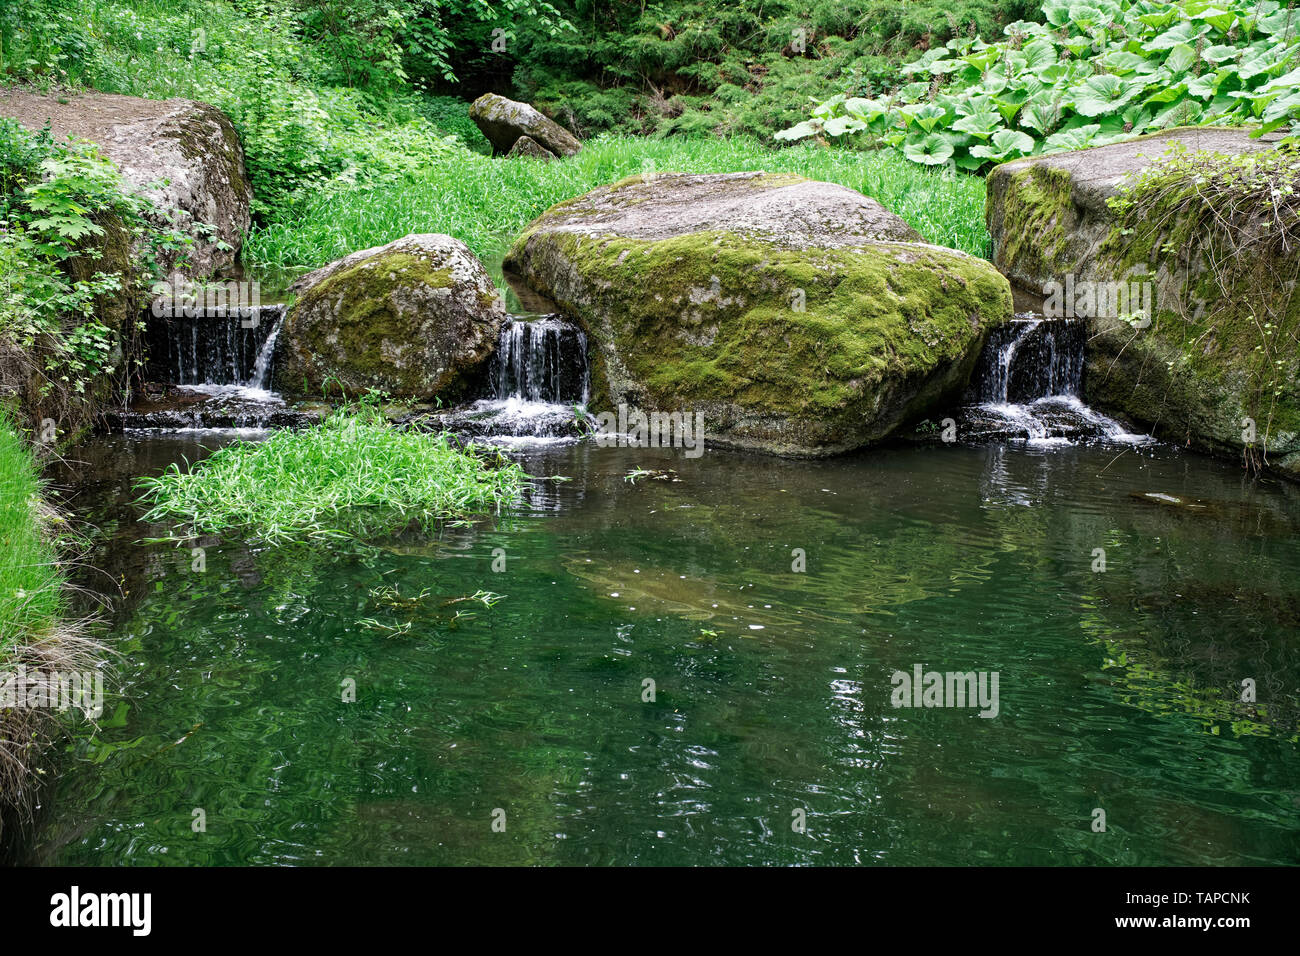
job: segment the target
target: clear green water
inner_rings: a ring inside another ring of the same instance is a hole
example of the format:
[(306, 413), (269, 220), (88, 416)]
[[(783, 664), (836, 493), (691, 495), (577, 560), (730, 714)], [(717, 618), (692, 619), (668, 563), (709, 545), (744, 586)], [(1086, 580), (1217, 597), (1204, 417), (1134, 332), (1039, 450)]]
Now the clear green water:
[[(201, 450), (181, 440), (105, 441), (92, 447), (75, 503), (106, 532), (94, 562), (125, 582), (112, 633), (122, 653), (122, 695), (94, 733), (84, 726), (63, 758), (19, 858), (46, 864), (1235, 864), (1300, 862), (1300, 757), (1296, 736), (1300, 679), (1300, 488), (1243, 479), (1234, 467), (1164, 449), (1139, 454), (1112, 448), (902, 447), (829, 462), (791, 462), (711, 451), (693, 462), (670, 452), (570, 447), (527, 458), (534, 474), (565, 474), (510, 520), (359, 547), (251, 551), (233, 542), (208, 547), (206, 572), (191, 572), (189, 551), (134, 542), (164, 529), (140, 526), (123, 502), (126, 479)], [(892, 709), (890, 673), (925, 669), (999, 672), (1000, 716), (982, 720), (970, 709)], [(1210, 506), (1193, 512), (1132, 497), (1149, 491), (1204, 499)], [(676, 469), (679, 482), (623, 480), (632, 467)], [(449, 601), (484, 589), (507, 595), (493, 607)], [(1241, 679), (1257, 680), (1259, 705), (1238, 701)], [(793, 548), (806, 549), (807, 573), (791, 572)], [(1107, 833), (1090, 829), (1096, 807), (1107, 811)], [(193, 809), (206, 811), (207, 832), (191, 832)], [(410, 600), (404, 607), (382, 603), (383, 587)], [(344, 679), (356, 680), (356, 703), (341, 700)], [(505, 548), (506, 571), (492, 572), (493, 549)], [(1106, 573), (1092, 571), (1096, 547), (1106, 548)], [(506, 832), (492, 831), (493, 809), (505, 809)], [(642, 701), (643, 679), (656, 681), (657, 700)], [(791, 830), (798, 809), (807, 812), (807, 833)]]

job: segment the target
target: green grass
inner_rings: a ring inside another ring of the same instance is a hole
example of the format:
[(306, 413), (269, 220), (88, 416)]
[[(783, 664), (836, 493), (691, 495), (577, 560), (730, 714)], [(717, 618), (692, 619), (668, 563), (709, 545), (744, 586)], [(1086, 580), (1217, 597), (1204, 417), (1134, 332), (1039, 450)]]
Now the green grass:
[(186, 472), (174, 464), (159, 477), (141, 479), (143, 501), (152, 505), (145, 521), (173, 520), (179, 529), (175, 536), (233, 533), (274, 544), (395, 532), (413, 523), (422, 525), (498, 511), (518, 500), (527, 477), (519, 466), (502, 459), (489, 464), (480, 457), (451, 448), (445, 435), (399, 430), (387, 423), (371, 405), (342, 407), (318, 425), (298, 431), (282, 430), (261, 442), (240, 442), (224, 447)]
[(984, 257), (988, 252), (989, 238), (984, 223), (985, 184), (983, 179), (922, 168), (891, 151), (861, 152), (805, 145), (774, 151), (751, 139), (650, 139), (607, 134), (588, 142), (580, 155), (557, 163), (522, 159), (494, 159), (465, 151), (430, 157), (420, 172), (398, 185), (330, 189), (304, 205), (292, 219), (253, 229), (243, 250), (245, 261), (265, 268), (318, 267), (356, 250), (388, 243), (410, 233), (446, 233), (462, 240), (482, 259), (495, 260), (528, 223), (549, 206), (650, 167), (660, 172), (730, 172), (752, 170), (799, 173), (809, 178), (842, 184), (872, 197), (911, 223), (928, 241)]
[(18, 649), (51, 631), (55, 625), (62, 607), (62, 577), (55, 564), (54, 550), (42, 533), (37, 511), (42, 485), (37, 466), (28, 447), (9, 421), (0, 416), (0, 667), (13, 658)]

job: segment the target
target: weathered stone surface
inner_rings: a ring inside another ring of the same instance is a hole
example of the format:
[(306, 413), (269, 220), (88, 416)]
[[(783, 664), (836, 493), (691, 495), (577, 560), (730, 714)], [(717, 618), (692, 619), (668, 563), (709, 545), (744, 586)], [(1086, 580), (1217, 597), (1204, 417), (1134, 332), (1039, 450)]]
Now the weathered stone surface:
[(387, 245), (359, 251), (301, 278), (293, 287), (297, 294), (280, 334), (276, 379), (278, 389), (287, 395), (320, 398), (328, 380), (342, 386), (351, 397), (372, 389), (388, 393), (395, 400), (449, 399), (463, 393), (469, 379), (493, 353), (506, 312), (489, 274), (463, 243), (447, 235), (418, 234), (405, 237)]
[(914, 229), (872, 200), (839, 186), (786, 175), (739, 173), (722, 175), (666, 174), (631, 178), (550, 208), (515, 242), (505, 265), (581, 323), (594, 345), (592, 411), (611, 410), (621, 403), (650, 412), (703, 413), (708, 442), (792, 455), (822, 455), (853, 449), (876, 440), (964, 387), (989, 328), (1011, 318), (1010, 286), (988, 263), (949, 249), (923, 244)]
[[(1036, 293), (1068, 286), (1097, 293), (1096, 301), (1078, 315), (1091, 323), (1084, 394), (1091, 404), (1123, 413), (1165, 439), (1223, 456), (1257, 462), (1264, 457), (1275, 469), (1300, 474), (1300, 350), (1273, 347), (1300, 329), (1300, 299), (1293, 285), (1300, 263), (1294, 251), (1280, 260), (1267, 253), (1225, 256), (1221, 237), (1215, 238), (1216, 213), (1189, 188), (1179, 213), (1156, 222), (1123, 222), (1108, 201), (1132, 188), (1142, 173), (1160, 167), (1171, 149), (1220, 154), (1212, 163), (1222, 166), (1231, 157), (1274, 150), (1272, 139), (1252, 139), (1244, 129), (1178, 129), (1124, 143), (1002, 164), (989, 175), (987, 213), (996, 264), (1014, 283)], [(1102, 289), (1123, 290), (1127, 297), (1107, 303)], [(1258, 222), (1241, 226), (1243, 235), (1262, 227)], [(1274, 324), (1274, 334), (1261, 333), (1265, 321)], [(1252, 422), (1257, 442), (1245, 441)]]
[[(49, 122), (56, 140), (71, 136), (92, 140), (119, 166), (124, 179), (154, 201), (161, 211), (160, 221), (186, 229), (196, 222), (211, 225), (216, 232), (195, 242), (181, 263), (176, 255), (164, 256), (163, 265), (195, 277), (215, 276), (233, 264), (250, 222), (251, 191), (239, 138), (228, 118), (213, 106), (185, 99), (153, 100), (95, 92), (44, 94), (17, 88), (0, 90), (0, 115), (13, 116), (34, 132)], [(218, 249), (218, 241), (231, 247), (227, 250)]]
[(528, 104), (511, 100), (490, 92), (478, 98), (470, 105), (470, 115), (492, 145), (497, 155), (507, 154), (521, 137), (526, 136), (551, 153), (564, 157), (575, 155), (581, 150), (581, 143), (572, 134)]
[(557, 158), (555, 154), (539, 144), (529, 136), (521, 136), (510, 149), (507, 155), (514, 157), (536, 158), (549, 160)]

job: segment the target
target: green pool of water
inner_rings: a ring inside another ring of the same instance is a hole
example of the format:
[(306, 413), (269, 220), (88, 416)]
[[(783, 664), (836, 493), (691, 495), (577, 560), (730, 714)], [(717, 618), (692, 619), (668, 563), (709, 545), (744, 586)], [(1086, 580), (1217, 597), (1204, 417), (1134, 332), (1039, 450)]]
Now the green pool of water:
[[(104, 531), (95, 563), (127, 590), (113, 614), (120, 689), (97, 729), (81, 724), (16, 855), (43, 864), (1293, 864), (1300, 860), (1300, 755), (1296, 740), (1300, 669), (1300, 488), (1244, 479), (1234, 467), (1162, 448), (902, 447), (827, 462), (795, 462), (710, 451), (695, 461), (669, 451), (568, 446), (525, 457), (532, 473), (573, 478), (543, 485), (519, 514), (426, 538), (256, 551), (235, 542), (206, 542), (206, 571), (193, 571), (190, 550), (138, 542), (167, 529), (140, 525), (126, 490), (130, 478), (203, 453), (196, 441), (109, 439), (87, 447), (72, 504)], [(894, 708), (892, 673), (922, 670), (998, 673), (998, 716), (967, 707)], [(624, 479), (633, 468), (674, 470), (677, 480)], [(1241, 701), (1242, 680), (1254, 680), (1258, 701)], [(485, 591), (505, 596), (494, 604), (462, 599)]]

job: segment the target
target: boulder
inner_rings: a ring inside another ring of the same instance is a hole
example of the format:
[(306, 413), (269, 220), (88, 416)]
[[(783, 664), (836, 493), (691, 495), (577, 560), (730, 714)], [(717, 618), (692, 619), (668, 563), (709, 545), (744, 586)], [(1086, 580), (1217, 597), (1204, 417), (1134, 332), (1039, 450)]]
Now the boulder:
[(844, 187), (793, 176), (752, 172), (720, 175), (663, 174), (632, 177), (552, 207), (529, 226), (508, 253), (505, 266), (584, 325), (592, 346), (593, 411), (625, 405), (648, 412), (703, 414), (708, 442), (800, 457), (844, 452), (877, 440), (965, 387), (989, 328), (1009, 320), (1013, 308), (1008, 283), (987, 262), (950, 249), (925, 244), (911, 227), (874, 201)]
[(48, 122), (57, 140), (70, 136), (92, 140), (120, 169), (125, 180), (156, 203), (160, 224), (187, 229), (196, 222), (211, 225), (215, 231), (198, 239), (185, 253), (186, 264), (176, 254), (165, 254), (162, 265), (169, 271), (181, 270), (194, 279), (217, 275), (234, 263), (250, 221), (251, 186), (245, 169), (242, 145), (229, 119), (213, 106), (185, 99), (153, 100), (95, 92), (44, 94), (27, 89), (0, 89), (0, 114), (14, 117), (35, 132)]
[(539, 158), (548, 160), (557, 158), (555, 154), (544, 148), (529, 136), (521, 136), (510, 149), (507, 155), (511, 157)]
[(1294, 186), (1300, 183), (1300, 164), (1277, 153), (1272, 138), (1252, 139), (1246, 130), (1198, 128), (1172, 130), (1122, 143), (1002, 164), (989, 175), (986, 211), (996, 264), (1011, 281), (1090, 322), (1084, 389), (1089, 403), (1124, 414), (1166, 440), (1300, 476), (1300, 304), (1295, 285), (1300, 272), (1296, 207), (1290, 200), (1270, 212), (1270, 201), (1245, 193), (1231, 203), (1233, 170), (1242, 162), (1261, 163)]
[(470, 105), (470, 115), (492, 145), (497, 156), (507, 154), (521, 137), (526, 136), (551, 153), (564, 157), (575, 155), (581, 150), (581, 143), (572, 134), (528, 104), (511, 100), (490, 92), (478, 98)]
[(472, 379), (494, 352), (506, 312), (489, 274), (463, 243), (447, 235), (416, 233), (382, 246), (356, 252), (297, 280), (293, 289), (297, 296), (286, 317), (277, 342), (276, 385), (281, 392), (292, 397), (321, 397), (328, 382), (342, 386), (350, 397), (372, 389), (388, 393), (392, 399), (418, 401), (457, 397), (468, 391)]

